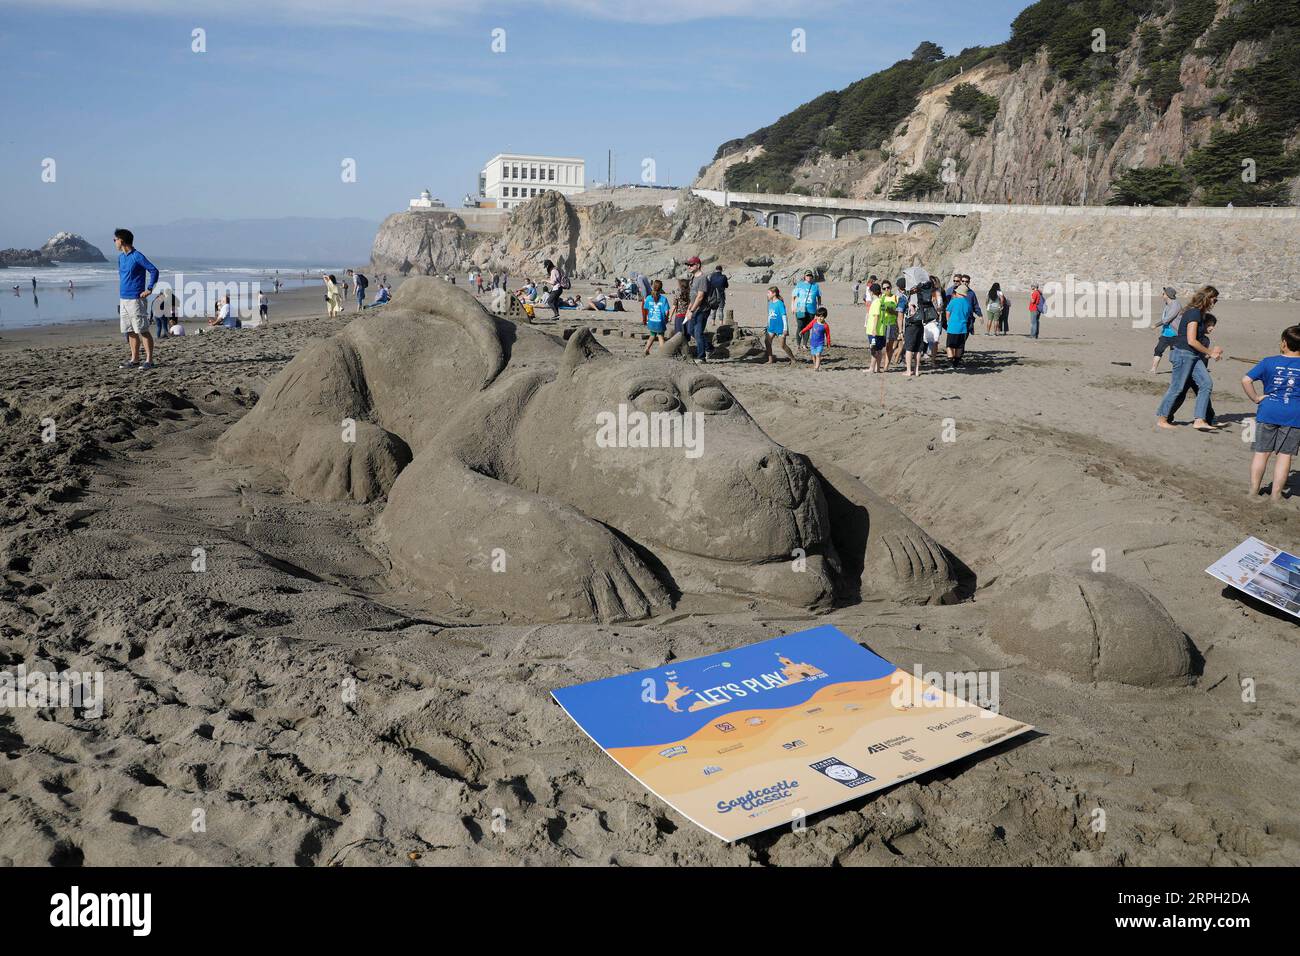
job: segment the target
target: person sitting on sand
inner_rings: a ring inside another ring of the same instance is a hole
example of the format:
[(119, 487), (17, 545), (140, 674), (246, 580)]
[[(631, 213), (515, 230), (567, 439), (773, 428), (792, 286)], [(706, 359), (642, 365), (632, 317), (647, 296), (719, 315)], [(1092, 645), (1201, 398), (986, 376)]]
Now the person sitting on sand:
[(767, 292), (768, 304), (768, 317), (764, 340), (767, 364), (774, 363), (772, 342), (779, 337), (781, 347), (791, 362), (795, 362), (795, 357), (790, 348), (787, 337), (789, 328), (786, 305), (777, 286), (771, 286)]
[(816, 312), (812, 321), (807, 324), (800, 332), (800, 336), (808, 335), (809, 349), (813, 357), (812, 370), (816, 371), (821, 369), (822, 354), (831, 343), (828, 321), (828, 310), (824, 307), (819, 307)]
[[(1300, 449), (1300, 325), (1289, 327), (1282, 332), (1279, 355), (1266, 357), (1246, 373), (1242, 380), (1242, 386), (1248, 398), (1257, 406), (1254, 451), (1250, 472), (1249, 494), (1253, 498), (1259, 496), (1269, 456), (1276, 455), (1270, 498), (1278, 503), (1287, 484), (1293, 457)], [(1253, 385), (1259, 381), (1265, 390), (1262, 396), (1257, 395)]]
[(657, 340), (661, 346), (667, 343), (665, 335), (671, 306), (667, 296), (663, 294), (662, 280), (653, 280), (651, 293), (642, 303), (643, 322), (647, 327), (650, 334), (645, 346), (645, 354), (649, 355), (652, 347)]
[(184, 336), (186, 332), (185, 326), (181, 321), (174, 317), (170, 317), (168, 320), (169, 325), (168, 330), (168, 334), (172, 336)]
[(364, 308), (373, 308), (384, 304), (390, 301), (391, 297), (390, 291), (387, 285), (382, 284), (374, 302)]
[(587, 300), (584, 310), (593, 311), (604, 311), (608, 300), (606, 294), (598, 289), (593, 297)]
[(220, 304), (217, 316), (207, 321), (209, 327), (223, 326), (229, 329), (238, 329), (241, 325), (236, 310), (232, 305), (230, 296), (228, 293)]
[(1220, 361), (1224, 352), (1218, 347), (1210, 348), (1203, 318), (1214, 306), (1218, 299), (1218, 290), (1212, 286), (1205, 286), (1195, 294), (1182, 313), (1178, 326), (1177, 337), (1172, 347), (1171, 362), (1173, 369), (1168, 389), (1157, 410), (1156, 425), (1161, 428), (1170, 429), (1177, 427), (1169, 421), (1175, 402), (1183, 392), (1190, 379), (1194, 379), (1197, 387), (1196, 416), (1193, 427), (1200, 431), (1209, 432), (1214, 430), (1206, 419), (1209, 412), (1213, 383), (1208, 367), (1208, 360)]

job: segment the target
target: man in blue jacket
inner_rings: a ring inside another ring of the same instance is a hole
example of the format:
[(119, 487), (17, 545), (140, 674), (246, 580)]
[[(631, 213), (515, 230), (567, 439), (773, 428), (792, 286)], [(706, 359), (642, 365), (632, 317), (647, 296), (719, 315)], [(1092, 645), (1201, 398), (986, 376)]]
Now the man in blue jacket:
[[(114, 243), (119, 253), (119, 307), (120, 329), (127, 337), (130, 353), (129, 361), (121, 363), (120, 368), (152, 369), (153, 340), (150, 328), (149, 299), (159, 276), (157, 268), (133, 246), (133, 233), (124, 227), (114, 230)], [(144, 356), (143, 362), (139, 361), (142, 341)]]

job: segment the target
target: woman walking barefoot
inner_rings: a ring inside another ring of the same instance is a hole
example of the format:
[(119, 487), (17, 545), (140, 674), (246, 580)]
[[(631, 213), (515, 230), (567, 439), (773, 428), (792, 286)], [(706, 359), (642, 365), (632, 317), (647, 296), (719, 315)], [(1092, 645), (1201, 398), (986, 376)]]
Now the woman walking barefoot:
[(1220, 360), (1223, 353), (1220, 347), (1209, 347), (1202, 317), (1213, 309), (1218, 299), (1218, 289), (1207, 285), (1197, 292), (1183, 311), (1179, 320), (1177, 334), (1171, 350), (1171, 362), (1173, 369), (1168, 389), (1157, 410), (1156, 423), (1159, 428), (1170, 429), (1177, 427), (1168, 421), (1174, 404), (1187, 386), (1190, 378), (1197, 385), (1196, 416), (1193, 427), (1201, 431), (1214, 431), (1213, 427), (1206, 421), (1214, 382), (1207, 368), (1209, 359)]

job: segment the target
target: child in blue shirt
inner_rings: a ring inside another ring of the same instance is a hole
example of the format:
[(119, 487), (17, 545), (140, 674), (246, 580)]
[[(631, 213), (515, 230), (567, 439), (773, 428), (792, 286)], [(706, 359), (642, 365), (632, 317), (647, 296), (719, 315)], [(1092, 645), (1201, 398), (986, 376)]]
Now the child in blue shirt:
[[(1271, 493), (1272, 500), (1278, 502), (1287, 483), (1293, 457), (1300, 449), (1300, 325), (1289, 327), (1283, 331), (1280, 344), (1280, 355), (1269, 356), (1253, 367), (1242, 379), (1242, 386), (1248, 398), (1257, 405), (1254, 451), (1250, 475), (1250, 494), (1252, 498), (1260, 494), (1264, 474), (1269, 455), (1276, 454)], [(1255, 381), (1263, 384), (1264, 396), (1257, 396), (1254, 386)]]
[(809, 335), (809, 346), (813, 359), (813, 371), (820, 370), (822, 355), (826, 347), (830, 346), (830, 335), (828, 321), (828, 310), (823, 307), (819, 307), (810, 323), (800, 331), (800, 336)]
[(782, 348), (791, 361), (795, 360), (787, 340), (789, 328), (785, 303), (777, 286), (771, 286), (767, 294), (769, 307), (766, 331), (764, 335), (764, 342), (767, 360), (770, 365), (774, 360), (772, 346), (773, 341), (778, 338)]
[(671, 309), (671, 303), (667, 296), (663, 294), (662, 280), (655, 279), (651, 286), (651, 293), (643, 300), (642, 307), (643, 319), (650, 333), (646, 345), (644, 354), (649, 355), (652, 347), (657, 340), (661, 346), (667, 343), (665, 335)]

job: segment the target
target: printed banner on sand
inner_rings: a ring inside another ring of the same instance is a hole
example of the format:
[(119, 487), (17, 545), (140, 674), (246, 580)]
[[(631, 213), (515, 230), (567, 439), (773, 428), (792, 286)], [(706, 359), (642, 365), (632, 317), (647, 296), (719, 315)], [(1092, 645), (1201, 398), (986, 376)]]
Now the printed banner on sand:
[(1033, 728), (968, 703), (869, 652), (834, 626), (824, 626), (729, 651), (553, 691), (553, 696), (580, 728), (640, 783), (710, 833), (729, 841), (787, 824), (934, 769)]
[(1212, 576), (1295, 617), (1300, 617), (1300, 558), (1250, 536), (1243, 543), (1205, 570)]

